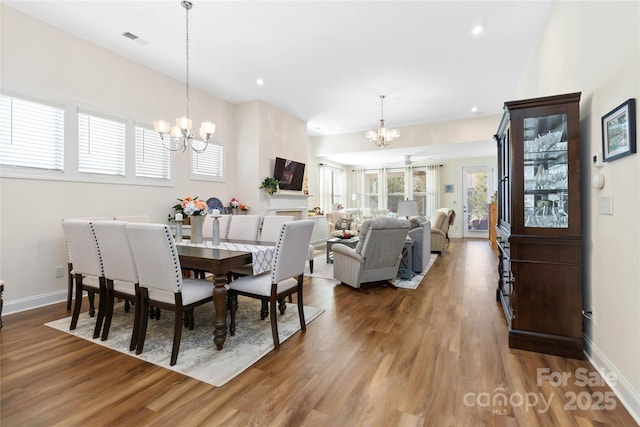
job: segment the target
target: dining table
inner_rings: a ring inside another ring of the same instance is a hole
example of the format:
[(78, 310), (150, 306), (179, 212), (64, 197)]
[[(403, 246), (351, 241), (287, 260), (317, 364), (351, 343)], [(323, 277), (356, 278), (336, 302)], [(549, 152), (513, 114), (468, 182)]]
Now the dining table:
[(214, 343), (217, 350), (221, 350), (226, 340), (227, 329), (226, 318), (226, 301), (227, 293), (226, 286), (227, 274), (235, 268), (248, 264), (254, 264), (254, 274), (259, 274), (270, 269), (275, 243), (259, 241), (242, 241), (221, 239), (219, 246), (213, 246), (213, 242), (205, 240), (202, 244), (191, 244), (187, 241), (176, 242), (176, 248), (182, 269), (196, 270), (208, 272), (213, 275)]

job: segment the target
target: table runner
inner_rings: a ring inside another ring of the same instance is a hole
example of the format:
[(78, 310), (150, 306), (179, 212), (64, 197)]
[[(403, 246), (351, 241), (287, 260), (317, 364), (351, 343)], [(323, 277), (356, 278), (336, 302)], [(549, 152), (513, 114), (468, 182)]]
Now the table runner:
[(206, 241), (201, 244), (191, 244), (188, 240), (184, 240), (181, 242), (176, 242), (176, 245), (183, 246), (191, 246), (229, 250), (237, 251), (250, 252), (252, 253), (252, 260), (253, 274), (256, 275), (270, 270), (274, 252), (275, 250), (275, 246), (266, 246), (226, 242), (220, 242), (218, 246), (213, 246), (211, 241)]

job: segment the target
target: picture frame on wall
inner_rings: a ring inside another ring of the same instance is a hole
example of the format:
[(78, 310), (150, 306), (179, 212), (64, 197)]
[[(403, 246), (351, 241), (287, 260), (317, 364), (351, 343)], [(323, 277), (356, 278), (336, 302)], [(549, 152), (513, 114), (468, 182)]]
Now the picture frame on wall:
[(446, 184), (445, 187), (445, 193), (453, 193), (455, 192), (454, 188), (454, 184)]
[(626, 101), (602, 117), (602, 135), (603, 157), (604, 162), (612, 161), (631, 154), (636, 153), (636, 120), (635, 97)]

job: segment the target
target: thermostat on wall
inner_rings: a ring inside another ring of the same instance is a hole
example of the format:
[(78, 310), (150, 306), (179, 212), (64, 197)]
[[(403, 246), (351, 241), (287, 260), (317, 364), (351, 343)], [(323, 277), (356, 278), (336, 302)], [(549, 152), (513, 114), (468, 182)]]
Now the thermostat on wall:
[(595, 189), (602, 189), (604, 186), (604, 176), (601, 174), (597, 173), (592, 176), (592, 188)]

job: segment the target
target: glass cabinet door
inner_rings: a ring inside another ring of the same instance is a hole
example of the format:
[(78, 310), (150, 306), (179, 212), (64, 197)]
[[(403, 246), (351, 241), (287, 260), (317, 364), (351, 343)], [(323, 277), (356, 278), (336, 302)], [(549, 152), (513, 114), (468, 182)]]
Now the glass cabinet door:
[(524, 118), (523, 134), (524, 151), (524, 187), (523, 191), (524, 199), (524, 227), (553, 228), (568, 228), (569, 224), (568, 205), (568, 153), (567, 130), (567, 114), (556, 114), (552, 115)]

